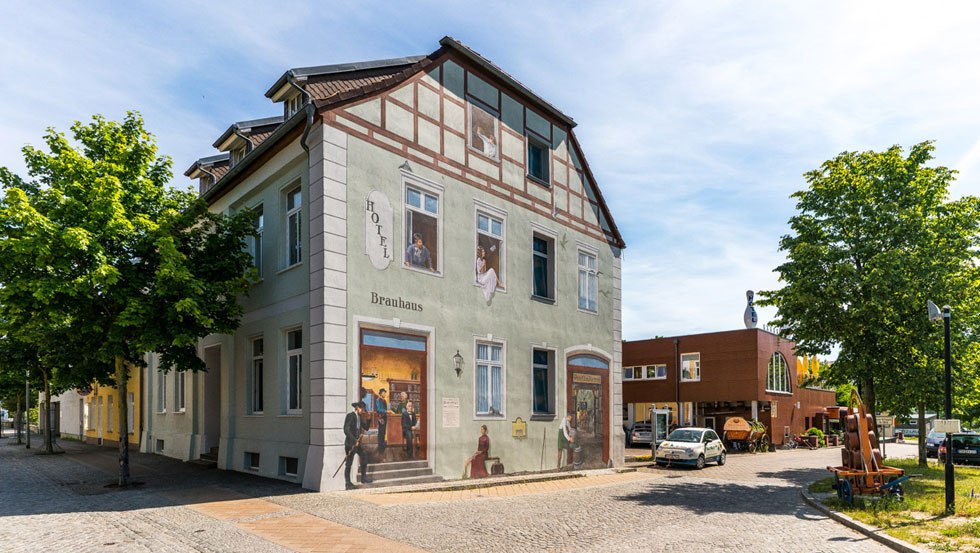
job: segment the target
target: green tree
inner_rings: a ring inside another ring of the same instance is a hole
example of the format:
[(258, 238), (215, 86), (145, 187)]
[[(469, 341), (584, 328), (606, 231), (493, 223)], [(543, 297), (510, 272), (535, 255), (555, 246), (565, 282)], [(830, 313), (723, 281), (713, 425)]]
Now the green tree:
[(921, 405), (941, 405), (942, 338), (926, 319), (926, 299), (953, 306), (958, 323), (955, 347), (963, 398), (975, 396), (975, 378), (967, 378), (974, 370), (975, 344), (971, 338), (977, 322), (978, 272), (975, 262), (980, 224), (980, 205), (974, 196), (950, 201), (948, 191), (956, 173), (944, 166), (927, 167), (935, 147), (930, 141), (914, 145), (906, 156), (898, 145), (884, 151), (844, 152), (805, 175), (808, 188), (795, 194), (798, 213), (789, 220), (792, 233), (781, 238), (780, 245), (788, 260), (777, 268), (783, 288), (761, 292), (760, 304), (778, 307), (777, 325), (806, 354), (828, 354), (836, 346), (840, 354), (824, 376), (832, 384), (856, 383), (870, 413), (884, 407), (896, 412), (909, 412)]
[[(71, 128), (72, 140), (52, 129), (44, 137), (48, 152), (28, 146), (22, 149), (30, 178), (24, 179), (0, 168), (0, 182), (6, 190), (0, 208), (0, 319), (15, 328), (33, 319), (38, 323), (22, 336), (44, 350), (69, 349), (71, 362), (59, 365), (62, 381), (79, 387), (88, 379), (116, 385), (119, 428), (127, 428), (126, 388), (131, 368), (144, 366), (144, 353), (159, 352), (163, 370), (205, 370), (204, 362), (196, 355), (197, 340), (209, 334), (233, 332), (243, 311), (236, 299), (248, 290), (251, 259), (245, 248), (245, 239), (252, 231), (249, 212), (229, 216), (211, 212), (194, 193), (170, 188), (171, 159), (157, 155), (157, 148), (138, 114), (130, 113), (119, 123), (96, 116), (87, 125), (77, 121)], [(119, 486), (129, 482), (128, 442), (123, 432), (119, 447)]]

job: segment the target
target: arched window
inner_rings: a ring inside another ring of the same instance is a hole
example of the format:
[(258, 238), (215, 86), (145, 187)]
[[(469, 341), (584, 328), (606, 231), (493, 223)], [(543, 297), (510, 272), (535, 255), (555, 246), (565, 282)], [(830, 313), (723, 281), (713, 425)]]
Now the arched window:
[(766, 390), (772, 392), (780, 392), (791, 393), (789, 372), (786, 360), (779, 352), (775, 352), (771, 357), (768, 365)]

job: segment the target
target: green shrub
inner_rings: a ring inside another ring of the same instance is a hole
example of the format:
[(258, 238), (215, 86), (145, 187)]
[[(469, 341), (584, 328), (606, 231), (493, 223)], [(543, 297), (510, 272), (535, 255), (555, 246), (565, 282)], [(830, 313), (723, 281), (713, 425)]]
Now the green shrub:
[(818, 443), (820, 447), (826, 447), (826, 440), (823, 431), (815, 427), (811, 427), (804, 433), (807, 435), (813, 435), (818, 437)]

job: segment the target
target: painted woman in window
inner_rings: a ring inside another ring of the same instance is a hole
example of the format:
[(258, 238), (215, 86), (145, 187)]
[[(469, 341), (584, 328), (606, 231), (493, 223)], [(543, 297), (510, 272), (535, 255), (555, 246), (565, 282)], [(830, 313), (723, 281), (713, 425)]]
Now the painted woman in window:
[(405, 254), (405, 265), (434, 271), (430, 254), (428, 248), (424, 245), (422, 236), (416, 232), (413, 236), (413, 241), (408, 247)]
[(476, 262), (475, 266), (476, 274), (476, 280), (483, 291), (484, 298), (489, 302), (493, 296), (498, 286), (504, 286), (499, 281), (496, 271), (491, 267), (488, 266), (485, 249), (481, 246), (478, 246), (476, 252)]

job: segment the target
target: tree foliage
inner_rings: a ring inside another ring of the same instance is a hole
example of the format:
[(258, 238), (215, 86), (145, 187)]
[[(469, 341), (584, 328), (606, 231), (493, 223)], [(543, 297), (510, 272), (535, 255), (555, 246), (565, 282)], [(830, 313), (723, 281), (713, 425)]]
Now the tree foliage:
[(777, 268), (783, 288), (761, 292), (760, 304), (778, 307), (777, 324), (804, 354), (828, 354), (837, 347), (839, 356), (823, 376), (833, 384), (856, 383), (870, 409), (910, 413), (922, 402), (933, 409), (942, 404), (942, 332), (930, 324), (926, 311), (926, 299), (953, 306), (954, 320), (954, 355), (957, 360), (957, 396), (971, 402), (976, 396), (976, 346), (974, 335), (980, 313), (977, 303), (980, 280), (976, 263), (980, 210), (977, 197), (949, 198), (949, 189), (956, 172), (942, 166), (928, 167), (935, 147), (929, 141), (912, 146), (907, 156), (898, 145), (884, 151), (844, 152), (804, 176), (809, 187), (795, 194), (798, 213), (789, 220), (792, 232), (781, 239), (780, 246), (788, 260)]
[[(4, 196), (0, 202), (0, 331), (36, 346), (47, 366), (59, 369), (59, 386), (78, 387), (94, 381), (119, 386), (119, 428), (126, 428), (125, 389), (129, 367), (143, 367), (145, 352), (159, 352), (165, 369), (188, 370), (205, 369), (196, 349), (198, 339), (208, 334), (233, 332), (243, 311), (236, 299), (247, 290), (251, 258), (245, 250), (245, 238), (252, 230), (248, 212), (230, 216), (214, 213), (194, 194), (167, 186), (172, 176), (170, 158), (157, 155), (157, 148), (138, 114), (130, 113), (119, 123), (96, 116), (87, 125), (77, 121), (71, 128), (72, 140), (51, 128), (44, 138), (47, 151), (28, 146), (22, 149), (29, 176), (25, 179), (0, 168)], [(128, 478), (127, 441), (122, 438), (120, 485)]]

